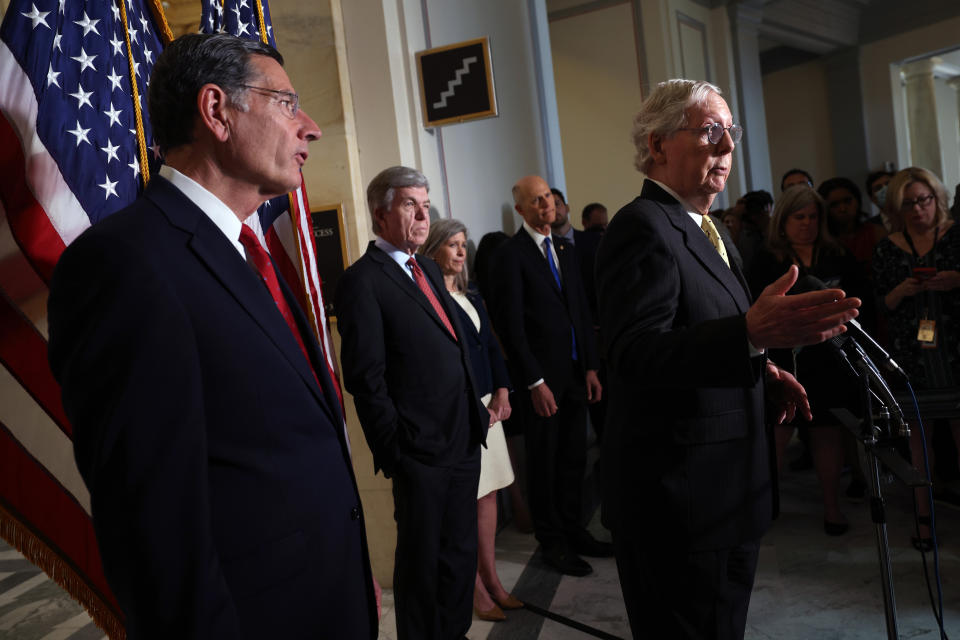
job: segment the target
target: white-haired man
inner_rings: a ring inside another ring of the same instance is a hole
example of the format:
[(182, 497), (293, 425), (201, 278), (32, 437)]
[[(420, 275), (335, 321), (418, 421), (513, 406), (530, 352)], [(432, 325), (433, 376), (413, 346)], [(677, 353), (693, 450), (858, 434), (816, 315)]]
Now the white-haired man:
[(604, 441), (604, 522), (612, 530), (622, 588), (635, 637), (670, 638), (742, 639), (757, 560), (758, 542), (770, 523), (774, 506), (769, 444), (764, 432), (765, 396), (773, 408), (772, 421), (789, 421), (797, 413), (811, 417), (805, 392), (796, 380), (766, 359), (764, 349), (816, 343), (843, 331), (842, 324), (857, 315), (858, 300), (837, 289), (785, 297), (798, 275), (795, 267), (761, 293), (753, 303), (740, 269), (727, 256), (725, 242), (707, 214), (715, 196), (725, 188), (733, 151), (742, 134), (718, 88), (706, 82), (673, 80), (661, 83), (645, 101), (635, 119), (636, 165), (647, 177), (640, 196), (620, 210), (610, 223), (597, 257), (597, 279), (601, 332), (608, 364), (610, 406)]

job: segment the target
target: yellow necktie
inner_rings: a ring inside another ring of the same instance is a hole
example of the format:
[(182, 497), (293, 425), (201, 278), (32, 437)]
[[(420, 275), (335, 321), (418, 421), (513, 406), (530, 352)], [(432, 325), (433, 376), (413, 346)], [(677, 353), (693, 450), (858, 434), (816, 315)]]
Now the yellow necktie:
[(702, 215), (701, 228), (718, 252), (725, 263), (729, 268), (729, 259), (723, 243), (715, 226), (709, 215)]

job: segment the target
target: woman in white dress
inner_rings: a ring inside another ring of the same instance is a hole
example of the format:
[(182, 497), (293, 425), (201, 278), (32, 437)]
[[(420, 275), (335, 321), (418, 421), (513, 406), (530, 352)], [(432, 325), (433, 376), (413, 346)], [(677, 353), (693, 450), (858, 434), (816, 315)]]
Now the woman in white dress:
[(478, 494), (478, 571), (475, 584), (474, 607), (477, 617), (484, 620), (498, 621), (506, 619), (503, 609), (521, 608), (524, 604), (506, 591), (497, 576), (495, 562), (495, 541), (497, 517), (496, 491), (510, 485), (514, 480), (501, 421), (509, 417), (511, 409), (508, 397), (510, 382), (500, 349), (479, 293), (467, 288), (468, 280), (465, 265), (467, 254), (467, 229), (457, 220), (445, 219), (432, 223), (428, 238), (419, 251), (436, 262), (444, 275), (447, 290), (458, 305), (460, 323), (467, 341), (477, 388), (485, 405), (493, 412), (497, 419), (490, 427), (487, 434), (487, 448), (481, 448), (481, 469)]

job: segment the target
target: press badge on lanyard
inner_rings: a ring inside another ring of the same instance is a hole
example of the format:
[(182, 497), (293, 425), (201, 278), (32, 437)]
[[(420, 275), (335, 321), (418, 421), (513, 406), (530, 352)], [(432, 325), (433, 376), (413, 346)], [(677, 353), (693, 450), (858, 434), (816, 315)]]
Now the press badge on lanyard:
[(923, 318), (919, 322), (917, 338), (923, 348), (936, 348), (936, 324), (935, 320)]
[[(936, 348), (937, 344), (936, 333), (936, 321), (929, 318), (929, 309), (925, 309), (920, 320), (919, 319), (917, 338), (922, 348)], [(921, 259), (908, 232), (904, 228), (903, 235), (916, 261), (922, 265), (927, 256), (933, 257), (933, 249), (936, 245), (939, 234), (939, 224), (934, 230), (934, 241), (930, 251)], [(936, 267), (915, 266), (912, 275), (922, 281), (928, 279), (936, 274)]]

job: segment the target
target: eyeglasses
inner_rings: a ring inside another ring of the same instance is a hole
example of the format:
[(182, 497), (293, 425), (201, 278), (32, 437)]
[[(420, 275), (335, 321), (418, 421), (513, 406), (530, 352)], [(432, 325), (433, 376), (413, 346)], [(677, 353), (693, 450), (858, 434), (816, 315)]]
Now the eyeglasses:
[(743, 128), (737, 124), (733, 124), (728, 127), (724, 127), (719, 123), (713, 123), (703, 127), (693, 128), (680, 128), (681, 131), (698, 131), (706, 134), (708, 141), (712, 144), (718, 144), (723, 137), (724, 132), (728, 132), (734, 144), (738, 143), (742, 137), (743, 133)]
[(919, 197), (912, 200), (908, 199), (904, 199), (901, 206), (903, 210), (909, 210), (914, 208), (914, 206), (919, 205), (922, 209), (936, 197), (932, 194), (927, 194), (929, 195)]
[(240, 84), (239, 87), (267, 92), (277, 96), (276, 100), (283, 108), (286, 115), (291, 119), (295, 119), (299, 111), (299, 96), (295, 93), (250, 85)]

